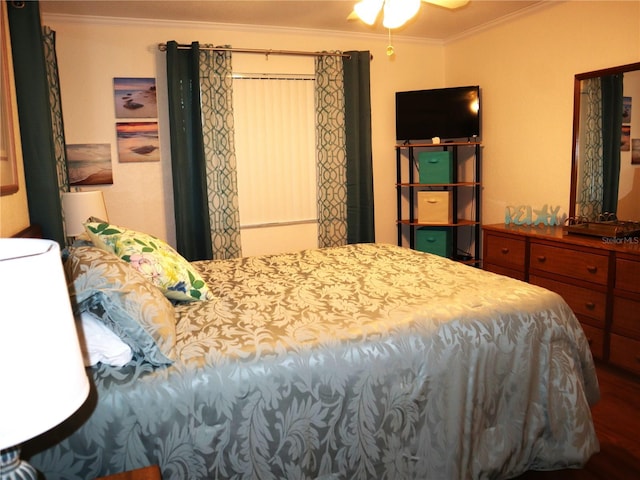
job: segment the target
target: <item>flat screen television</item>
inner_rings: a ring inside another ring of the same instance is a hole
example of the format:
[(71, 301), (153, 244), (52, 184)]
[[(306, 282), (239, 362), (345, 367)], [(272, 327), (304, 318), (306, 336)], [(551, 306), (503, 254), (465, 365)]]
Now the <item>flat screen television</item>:
[(465, 86), (459, 87), (401, 92), (396, 92), (396, 137), (397, 141), (423, 140), (439, 137), (444, 140), (469, 139), (480, 136), (480, 86)]

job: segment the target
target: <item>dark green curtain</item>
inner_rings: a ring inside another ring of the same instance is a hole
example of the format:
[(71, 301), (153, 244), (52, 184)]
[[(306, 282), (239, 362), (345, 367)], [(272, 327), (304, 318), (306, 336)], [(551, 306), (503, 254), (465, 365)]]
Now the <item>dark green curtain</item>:
[(343, 57), (344, 75), (347, 171), (347, 240), (348, 244), (375, 242), (373, 183), (371, 132), (370, 79), (370, 51), (349, 51), (349, 57)]
[(167, 78), (174, 203), (176, 230), (176, 244), (178, 252), (190, 261), (212, 259), (212, 246), (207, 201), (206, 168), (202, 130), (202, 122), (200, 102), (199, 57), (200, 51), (198, 42), (193, 42), (191, 49), (179, 49), (176, 41), (168, 41), (167, 46)]
[(7, 2), (8, 17), (12, 49), (21, 140), (30, 222), (41, 226), (45, 238), (52, 239), (64, 246), (65, 242), (59, 193), (55, 148), (52, 133), (51, 109), (38, 1), (29, 2)]
[(623, 74), (619, 74), (602, 77), (602, 115), (603, 123), (602, 127), (603, 139), (603, 212), (616, 213), (618, 200), (620, 165), (620, 152), (622, 133), (623, 89)]

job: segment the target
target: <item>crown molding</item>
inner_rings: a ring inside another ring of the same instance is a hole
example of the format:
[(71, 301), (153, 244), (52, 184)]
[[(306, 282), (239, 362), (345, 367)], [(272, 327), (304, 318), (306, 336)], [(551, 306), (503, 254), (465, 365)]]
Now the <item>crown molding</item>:
[(444, 46), (457, 41), (494, 28), (501, 25), (508, 23), (518, 18), (527, 16), (547, 8), (557, 5), (561, 3), (565, 3), (570, 0), (554, 0), (552, 1), (543, 1), (532, 5), (512, 13), (503, 16), (479, 26), (472, 28), (461, 33), (450, 37), (443, 41)]
[[(122, 17), (113, 17), (82, 15), (58, 14), (52, 14), (42, 13), (43, 24), (49, 22), (59, 22), (83, 24), (97, 24), (116, 27), (129, 26), (142, 26), (166, 28), (184, 28), (194, 30), (206, 30), (210, 32), (213, 28), (217, 32), (226, 31), (259, 33), (266, 34), (290, 34), (328, 37), (357, 38), (361, 40), (367, 38), (378, 41), (386, 41), (388, 34), (360, 32), (351, 32), (347, 31), (259, 25), (237, 24), (177, 20)], [(417, 43), (427, 45), (443, 46), (443, 41), (439, 39), (433, 39), (411, 36), (405, 36), (392, 33), (392, 38), (403, 43)]]

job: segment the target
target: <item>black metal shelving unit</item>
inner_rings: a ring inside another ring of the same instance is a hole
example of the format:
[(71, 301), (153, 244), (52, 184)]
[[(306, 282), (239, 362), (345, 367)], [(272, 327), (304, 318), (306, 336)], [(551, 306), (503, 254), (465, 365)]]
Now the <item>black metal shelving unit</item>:
[[(397, 225), (397, 242), (399, 246), (415, 247), (416, 230), (421, 227), (451, 227), (451, 258), (467, 263), (479, 265), (481, 254), (480, 240), (481, 230), (481, 142), (447, 142), (439, 144), (406, 142), (395, 146), (396, 152)], [(452, 222), (447, 224), (419, 223), (416, 215), (417, 191), (434, 190), (452, 191)], [(417, 166), (415, 152), (427, 150), (451, 151), (452, 171), (452, 183), (420, 183), (416, 181)], [(462, 189), (473, 189), (472, 195), (467, 195), (471, 200), (471, 218), (459, 218), (458, 210)], [(460, 248), (459, 239), (462, 228), (470, 230), (470, 242), (474, 244), (471, 252)], [(460, 162), (473, 161), (473, 178), (460, 178), (459, 172)], [(463, 159), (459, 158), (464, 151), (469, 155)], [(402, 201), (406, 194), (407, 202)], [(404, 204), (408, 203), (408, 209)]]

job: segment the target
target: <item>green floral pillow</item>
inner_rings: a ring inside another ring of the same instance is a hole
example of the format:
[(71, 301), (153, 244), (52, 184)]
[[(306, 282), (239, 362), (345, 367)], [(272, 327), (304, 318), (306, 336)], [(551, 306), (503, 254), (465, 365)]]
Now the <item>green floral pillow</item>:
[(204, 300), (210, 298), (210, 290), (196, 269), (170, 246), (164, 242), (150, 235), (138, 232), (106, 223), (91, 222), (85, 224), (85, 229), (94, 245), (112, 253), (128, 263), (161, 290), (168, 299), (183, 301)]
[(111, 253), (94, 246), (79, 246), (70, 248), (64, 264), (71, 299), (76, 313), (89, 312), (93, 314), (135, 352), (153, 365), (171, 364), (174, 358), (176, 337), (175, 322), (175, 309), (161, 291), (127, 264)]

